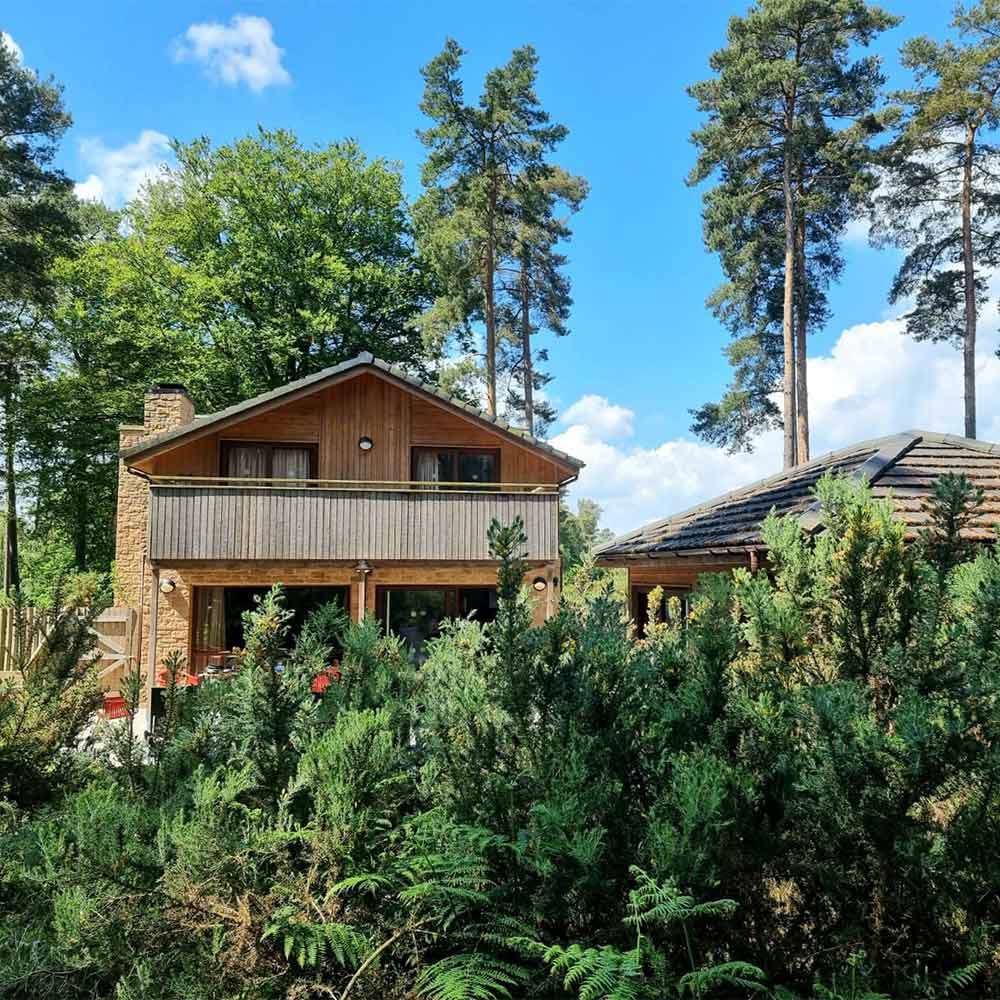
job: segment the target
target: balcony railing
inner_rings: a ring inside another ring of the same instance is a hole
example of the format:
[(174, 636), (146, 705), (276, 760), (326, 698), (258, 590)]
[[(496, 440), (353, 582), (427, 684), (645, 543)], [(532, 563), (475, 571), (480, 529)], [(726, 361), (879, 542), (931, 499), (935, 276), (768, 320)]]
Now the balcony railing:
[(462, 561), (490, 559), (486, 534), (493, 518), (507, 524), (520, 515), (528, 537), (526, 559), (548, 561), (558, 558), (558, 486), (551, 484), (389, 482), (171, 477), (153, 477), (150, 482), (149, 556), (155, 561), (208, 560), (435, 560)]

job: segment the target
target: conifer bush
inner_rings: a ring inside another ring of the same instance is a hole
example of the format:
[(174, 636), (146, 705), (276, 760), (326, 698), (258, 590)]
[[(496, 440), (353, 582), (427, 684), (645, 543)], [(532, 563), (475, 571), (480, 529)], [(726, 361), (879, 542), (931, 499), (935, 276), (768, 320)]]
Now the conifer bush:
[[(352, 623), (335, 607), (318, 612), (294, 642), (279, 587), (250, 615), (246, 660), (235, 679), (169, 689), (169, 716), (152, 741), (133, 747), (126, 727), (99, 753), (61, 738), (34, 741), (27, 752), (7, 721), (0, 731), (0, 994), (5, 997), (194, 1000), (250, 998), (651, 1000), (671, 997), (859, 1000), (997, 996), (1000, 986), (1000, 562), (995, 545), (967, 546), (961, 532), (981, 499), (965, 480), (943, 478), (923, 537), (908, 543), (889, 506), (855, 484), (831, 478), (818, 484), (824, 529), (809, 536), (791, 521), (767, 520), (767, 571), (704, 578), (685, 621), (675, 614), (636, 637), (610, 583), (534, 628), (521, 586), (522, 525), (492, 526), (490, 542), (500, 562), (498, 620), (447, 622), (421, 666), (374, 622)], [(91, 689), (53, 661), (58, 703), (78, 705)], [(34, 775), (59, 775), (33, 797), (13, 769), (24, 752)], [(318, 695), (311, 685), (336, 647), (340, 674)], [(167, 663), (167, 677), (185, 667), (176, 654)]]

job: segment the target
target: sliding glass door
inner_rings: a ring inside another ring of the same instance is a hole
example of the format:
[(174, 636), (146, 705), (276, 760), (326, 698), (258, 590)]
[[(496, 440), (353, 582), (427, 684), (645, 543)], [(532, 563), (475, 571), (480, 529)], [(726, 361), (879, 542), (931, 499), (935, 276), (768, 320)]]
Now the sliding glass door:
[(379, 616), (387, 630), (403, 638), (419, 663), (426, 659), (426, 642), (439, 634), (441, 624), (446, 618), (469, 617), (485, 623), (496, 619), (496, 588), (452, 588), (408, 586), (404, 587), (379, 587), (376, 593)]
[[(256, 609), (259, 599), (269, 591), (270, 586), (243, 586), (239, 587), (196, 587), (194, 592), (195, 614), (192, 636), (192, 670), (198, 674), (208, 668), (217, 669), (226, 667), (234, 649), (241, 649), (245, 642), (244, 615)], [(349, 588), (345, 586), (292, 587), (283, 588), (284, 607), (293, 614), (290, 623), (290, 641), (294, 641), (309, 614), (321, 606), (331, 602), (338, 602), (346, 611), (349, 607)]]

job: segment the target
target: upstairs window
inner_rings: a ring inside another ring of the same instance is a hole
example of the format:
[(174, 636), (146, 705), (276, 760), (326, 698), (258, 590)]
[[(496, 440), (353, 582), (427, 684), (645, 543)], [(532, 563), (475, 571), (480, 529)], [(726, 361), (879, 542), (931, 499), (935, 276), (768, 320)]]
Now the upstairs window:
[(305, 480), (316, 477), (316, 445), (257, 442), (231, 442), (222, 442), (222, 475), (227, 478)]
[(500, 455), (497, 449), (433, 448), (414, 448), (412, 458), (412, 479), (417, 482), (430, 483), (489, 484), (499, 482)]

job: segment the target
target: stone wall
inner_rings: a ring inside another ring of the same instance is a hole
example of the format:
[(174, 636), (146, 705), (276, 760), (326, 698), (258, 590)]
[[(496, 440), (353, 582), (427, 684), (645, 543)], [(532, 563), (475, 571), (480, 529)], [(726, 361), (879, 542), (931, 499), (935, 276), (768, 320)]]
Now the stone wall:
[[(144, 667), (148, 633), (152, 571), (146, 563), (149, 489), (146, 479), (129, 472), (125, 462), (120, 459), (115, 527), (116, 550), (114, 588), (116, 606), (134, 609), (138, 614)], [(122, 425), (119, 430), (120, 451), (133, 446), (149, 436), (171, 430), (190, 422), (194, 416), (194, 406), (186, 391), (180, 386), (156, 386), (146, 395), (144, 403), (144, 423), (140, 425)]]

